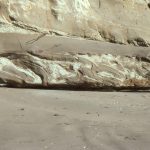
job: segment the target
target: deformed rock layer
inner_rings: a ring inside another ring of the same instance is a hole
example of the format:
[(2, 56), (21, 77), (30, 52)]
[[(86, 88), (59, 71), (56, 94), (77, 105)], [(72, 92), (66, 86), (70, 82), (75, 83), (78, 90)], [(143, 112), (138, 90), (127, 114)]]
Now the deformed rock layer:
[(34, 87), (38, 86), (47, 87), (59, 86), (64, 87), (68, 86), (72, 87), (85, 88), (102, 88), (106, 87), (119, 88), (125, 88), (129, 87), (136, 88), (143, 88), (150, 87), (150, 61), (145, 59), (133, 57), (129, 57), (125, 56), (124, 57), (118, 56), (114, 56), (110, 54), (97, 55), (79, 54), (74, 55), (67, 53), (65, 55), (59, 54), (61, 55), (54, 56), (50, 59), (43, 59), (32, 55), (27, 53), (17, 54), (6, 54), (5, 57), (3, 56), (0, 57), (0, 78), (2, 84), (6, 84), (11, 86), (22, 87)]
[[(33, 44), (27, 44), (26, 48), (24, 47), (23, 40), (21, 44), (21, 48), (17, 50), (12, 48), (16, 46), (11, 41), (10, 45), (11, 49), (8, 49), (8, 46), (0, 44), (3, 49), (0, 53), (0, 84), (3, 85), (17, 87), (35, 87), (52, 88), (57, 87), (61, 88), (63, 87), (83, 89), (100, 89), (104, 88), (119, 89), (146, 89), (150, 88), (150, 56), (149, 58), (150, 50), (148, 49), (142, 49), (142, 54), (140, 49), (134, 49), (134, 47), (130, 47), (133, 51), (129, 54), (122, 49), (126, 48), (130, 48), (129, 47), (117, 45), (121, 50), (118, 52), (114, 50), (107, 50), (104, 52), (102, 52), (101, 44), (108, 44), (106, 43), (97, 43), (93, 41), (80, 40), (76, 39), (59, 38), (58, 42), (59, 41), (67, 41), (71, 44), (76, 44), (81, 42), (84, 48), (86, 47), (94, 46), (98, 49), (96, 53), (92, 52), (92, 50), (89, 50), (90, 52), (83, 51), (80, 46), (74, 47), (69, 48), (69, 44), (67, 46), (67, 42), (63, 47), (59, 42), (56, 46), (54, 43), (49, 44), (41, 49), (40, 42), (42, 43), (48, 39), (56, 39), (53, 37), (45, 37), (45, 39), (37, 41)], [(110, 49), (116, 48), (112, 45), (109, 47), (108, 45), (106, 48)], [(57, 50), (51, 51), (54, 47), (57, 49)], [(23, 38), (25, 36), (20, 36), (19, 39)], [(24, 41), (29, 42), (25, 37)], [(60, 50), (58, 50), (58, 46), (60, 46)], [(66, 49), (63, 51), (64, 47)], [(4, 48), (7, 47), (7, 50)], [(38, 47), (36, 46), (40, 44)]]

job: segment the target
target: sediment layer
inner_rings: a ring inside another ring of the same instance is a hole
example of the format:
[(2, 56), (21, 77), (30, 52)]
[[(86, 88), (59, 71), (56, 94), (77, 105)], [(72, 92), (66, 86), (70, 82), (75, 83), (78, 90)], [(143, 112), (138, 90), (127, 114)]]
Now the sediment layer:
[[(30, 36), (24, 35), (10, 34), (1, 36), (1, 40), (0, 51), (0, 82), (1, 86), (25, 87), (60, 88), (92, 89), (103, 89), (107, 88), (114, 89), (146, 89), (150, 88), (150, 52), (149, 48), (137, 48), (130, 46), (125, 46), (113, 44), (109, 44), (104, 42), (97, 42), (78, 39), (73, 39), (61, 37), (46, 36), (40, 39), (39, 40), (37, 35)], [(5, 41), (7, 40), (7, 46), (5, 42)], [(128, 52), (132, 49), (131, 53)], [(56, 42), (51, 42), (54, 40)]]
[(149, 9), (150, 1), (148, 0), (70, 0), (30, 0), (26, 1), (22, 0), (0, 0), (0, 32), (14, 32), (23, 33), (46, 32), (49, 34), (54, 34), (72, 36), (82, 37), (88, 39), (124, 44), (132, 44), (136, 46), (143, 46), (147, 47), (150, 46), (150, 28), (149, 30), (150, 22), (150, 7)]

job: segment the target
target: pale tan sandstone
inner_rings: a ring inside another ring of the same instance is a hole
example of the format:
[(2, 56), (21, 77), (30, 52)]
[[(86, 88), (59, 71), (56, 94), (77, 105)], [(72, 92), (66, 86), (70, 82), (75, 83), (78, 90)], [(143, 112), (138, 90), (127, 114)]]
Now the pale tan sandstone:
[[(150, 22), (150, 15), (149, 0), (70, 0), (27, 0), (29, 1), (21, 0), (0, 0), (0, 18), (1, 26), (0, 30), (5, 32), (5, 24), (7, 29), (9, 24), (10, 28), (7, 32), (16, 32), (21, 28), (32, 31), (37, 32), (49, 32), (49, 31), (61, 34), (61, 33), (65, 33), (71, 36), (72, 35), (80, 37), (89, 38), (94, 40), (107, 41), (118, 43), (126, 44), (130, 43), (131, 44), (143, 46), (149, 46), (150, 40), (150, 28), (149, 30)], [(18, 28), (14, 30), (12, 27), (12, 25), (17, 27)], [(25, 32), (24, 30), (18, 32)]]

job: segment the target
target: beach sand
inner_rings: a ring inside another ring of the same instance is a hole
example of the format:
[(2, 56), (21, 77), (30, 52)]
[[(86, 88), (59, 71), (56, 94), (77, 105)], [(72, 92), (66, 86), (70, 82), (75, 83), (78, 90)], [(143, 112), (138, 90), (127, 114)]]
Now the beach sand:
[(76, 91), (54, 90), (24, 89), (0, 88), (0, 150), (77, 150), (149, 150), (150, 144), (150, 93), (146, 92), (107, 92), (85, 91)]

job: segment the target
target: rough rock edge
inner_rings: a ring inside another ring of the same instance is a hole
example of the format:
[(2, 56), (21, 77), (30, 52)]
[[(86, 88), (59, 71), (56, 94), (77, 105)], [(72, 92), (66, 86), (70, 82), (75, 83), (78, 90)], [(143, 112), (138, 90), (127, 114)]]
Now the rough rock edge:
[(3, 86), (19, 87), (38, 88), (38, 87), (43, 88), (58, 88), (81, 89), (95, 89), (100, 90), (104, 89), (125, 90), (125, 89), (132, 90), (143, 90), (150, 89), (150, 60), (147, 58), (137, 57), (121, 56), (117, 56), (110, 54), (103, 54), (99, 55), (93, 54), (72, 54), (70, 53), (53, 55), (48, 59), (40, 57), (32, 53), (26, 52), (27, 53), (5, 53), (0, 55), (0, 85)]

